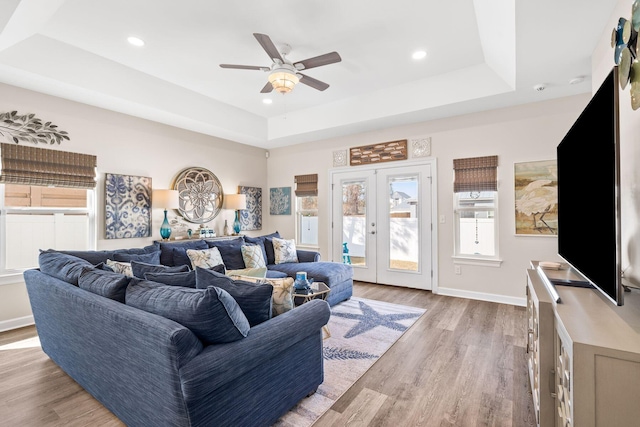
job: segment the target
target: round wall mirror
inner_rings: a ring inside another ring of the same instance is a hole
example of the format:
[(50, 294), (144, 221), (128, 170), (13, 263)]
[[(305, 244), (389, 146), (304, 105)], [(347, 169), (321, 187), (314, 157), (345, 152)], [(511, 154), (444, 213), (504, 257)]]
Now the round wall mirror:
[(175, 180), (174, 189), (179, 191), (179, 211), (185, 220), (193, 223), (202, 224), (210, 221), (216, 217), (222, 208), (223, 202), (223, 190), (219, 180), (212, 172), (204, 168), (192, 167), (184, 170), (179, 173)]

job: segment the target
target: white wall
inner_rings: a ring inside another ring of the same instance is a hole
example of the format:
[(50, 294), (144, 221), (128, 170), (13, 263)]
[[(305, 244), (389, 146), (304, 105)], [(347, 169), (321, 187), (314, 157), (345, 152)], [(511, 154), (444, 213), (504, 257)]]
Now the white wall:
[[(557, 239), (553, 237), (539, 237), (515, 236), (513, 171), (515, 162), (555, 159), (555, 148), (589, 100), (590, 96), (582, 95), (516, 107), (438, 120), (305, 144), (271, 150), (268, 162), (268, 187), (293, 186), (293, 176), (299, 174), (319, 173), (319, 214), (320, 233), (319, 244), (323, 259), (330, 259), (329, 171), (332, 167), (332, 151), (366, 144), (404, 139), (432, 137), (432, 156), (437, 159), (437, 192), (438, 216), (444, 215), (446, 223), (438, 224), (439, 248), (439, 292), (449, 294), (516, 303), (524, 303), (525, 272), (530, 260), (557, 260)], [(499, 183), (499, 241), (502, 264), (499, 268), (473, 265), (462, 265), (462, 275), (454, 275), (453, 250), (453, 158), (499, 155), (498, 179)], [(289, 238), (294, 236), (295, 227), (292, 216), (270, 216), (268, 223)]]
[[(0, 84), (0, 111), (16, 110), (20, 113), (34, 113), (41, 119), (52, 122), (69, 133), (71, 140), (49, 148), (95, 155), (98, 159), (97, 210), (97, 249), (105, 249), (143, 246), (159, 238), (159, 228), (163, 218), (162, 210), (154, 209), (152, 215), (153, 237), (144, 239), (104, 239), (104, 177), (106, 173), (151, 177), (153, 189), (169, 188), (175, 176), (184, 168), (197, 166), (207, 168), (218, 177), (226, 193), (237, 193), (237, 185), (263, 187), (263, 205), (266, 188), (267, 165), (265, 150), (164, 125), (157, 123), (6, 85)], [(17, 283), (7, 284), (7, 280), (0, 280), (0, 331), (14, 319), (32, 315), (23, 283), (18, 278)], [(225, 218), (231, 223), (235, 215), (232, 211), (223, 210), (210, 224), (221, 236)], [(257, 235), (261, 232), (250, 232), (246, 234)], [(263, 228), (267, 233), (270, 228)]]

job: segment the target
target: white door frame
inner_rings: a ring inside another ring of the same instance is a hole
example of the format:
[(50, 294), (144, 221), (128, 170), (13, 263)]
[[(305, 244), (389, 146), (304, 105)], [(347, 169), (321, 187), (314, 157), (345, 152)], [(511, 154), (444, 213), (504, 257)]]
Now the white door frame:
[[(438, 295), (438, 212), (437, 201), (438, 197), (437, 172), (437, 163), (436, 158), (427, 158), (419, 160), (398, 162), (392, 162), (385, 164), (368, 165), (364, 166), (335, 168), (329, 169), (328, 178), (329, 198), (328, 208), (329, 228), (329, 241), (328, 256), (335, 262), (342, 262), (342, 259), (333, 259), (333, 247), (334, 243), (333, 230), (333, 194), (331, 187), (333, 180), (333, 175), (336, 173), (353, 172), (359, 170), (370, 170), (427, 165), (431, 165), (431, 202), (432, 234), (431, 245), (432, 287), (431, 291)], [(342, 241), (338, 243), (342, 246)]]

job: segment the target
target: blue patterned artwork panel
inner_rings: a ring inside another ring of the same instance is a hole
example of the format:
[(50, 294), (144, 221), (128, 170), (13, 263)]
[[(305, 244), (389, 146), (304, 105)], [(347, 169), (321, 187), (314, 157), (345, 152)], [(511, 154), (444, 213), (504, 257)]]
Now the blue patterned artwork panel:
[(291, 215), (291, 187), (278, 187), (276, 188), (270, 188), (270, 215)]
[(257, 187), (239, 186), (238, 189), (238, 194), (246, 194), (246, 209), (240, 211), (240, 216), (241, 230), (262, 230), (262, 188)]
[(105, 177), (105, 239), (139, 238), (151, 236), (151, 203), (152, 179), (148, 177), (121, 175), (107, 173)]

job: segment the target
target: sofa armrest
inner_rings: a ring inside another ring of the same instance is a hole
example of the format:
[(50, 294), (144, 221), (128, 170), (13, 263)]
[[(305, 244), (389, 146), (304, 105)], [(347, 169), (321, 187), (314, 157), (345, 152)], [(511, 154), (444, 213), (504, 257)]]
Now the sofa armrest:
[(209, 345), (202, 352), (187, 363), (181, 370), (183, 392), (186, 400), (195, 399), (213, 392), (238, 377), (271, 359), (278, 358), (280, 353), (312, 335), (318, 334), (319, 346), (318, 351), (322, 351), (321, 327), (328, 323), (330, 315), (330, 309), (326, 301), (318, 300), (314, 300), (251, 328), (247, 337), (238, 341), (222, 344)]
[(321, 256), (319, 252), (315, 251), (303, 250), (297, 250), (297, 254), (298, 260), (300, 263), (305, 262), (318, 262), (321, 260)]

